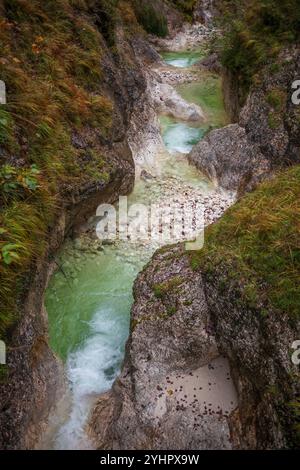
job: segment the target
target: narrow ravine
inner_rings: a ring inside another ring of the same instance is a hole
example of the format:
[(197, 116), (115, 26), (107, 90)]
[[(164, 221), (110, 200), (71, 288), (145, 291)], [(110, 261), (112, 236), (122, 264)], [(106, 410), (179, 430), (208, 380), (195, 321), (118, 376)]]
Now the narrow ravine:
[[(88, 235), (83, 235), (75, 240), (67, 240), (59, 255), (58, 264), (60, 268), (51, 278), (46, 295), (46, 307), (49, 318), (49, 330), (52, 349), (65, 361), (66, 374), (69, 382), (69, 392), (60, 405), (56, 414), (51, 420), (40, 447), (59, 449), (82, 449), (91, 447), (84, 430), (88, 415), (98, 395), (108, 390), (118, 374), (124, 357), (125, 344), (129, 333), (130, 311), (133, 300), (132, 293), (133, 282), (138, 273), (161, 244), (150, 242), (135, 243), (122, 241), (103, 243), (96, 238), (95, 221), (91, 221), (91, 228)], [(214, 75), (203, 72), (198, 81), (179, 85), (177, 90), (183, 98), (202, 106), (207, 118), (205, 123), (189, 123), (165, 116), (160, 116), (161, 128), (165, 149), (156, 156), (155, 173), (149, 174), (148, 167), (136, 180), (133, 192), (128, 199), (128, 204), (141, 203), (148, 205), (152, 203), (171, 205), (175, 202), (193, 205), (197, 201), (210, 201), (210, 207), (229, 206), (233, 200), (232, 195), (222, 193), (195, 168), (187, 163), (186, 155), (211, 127), (220, 127), (227, 122), (223, 106), (219, 79)], [(169, 53), (163, 56), (170, 68), (178, 67), (183, 68), (193, 65), (203, 54), (199, 51), (177, 53)], [(208, 215), (207, 223), (222, 214), (217, 210), (216, 214)]]

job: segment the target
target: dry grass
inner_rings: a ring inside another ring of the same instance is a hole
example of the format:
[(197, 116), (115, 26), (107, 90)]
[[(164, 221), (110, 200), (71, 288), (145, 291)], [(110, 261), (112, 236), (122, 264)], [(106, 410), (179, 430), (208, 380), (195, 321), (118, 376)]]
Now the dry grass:
[[(2, 167), (0, 175), (0, 337), (4, 337), (18, 316), (17, 301), (18, 295), (22, 290), (23, 279), (31, 270), (34, 260), (42, 254), (45, 247), (44, 241), (58, 209), (61, 205), (61, 190), (65, 187), (79, 186), (84, 178), (107, 179), (106, 164), (103, 159), (100, 147), (91, 152), (84, 167), (81, 151), (72, 146), (71, 137), (73, 130), (96, 129), (99, 137), (106, 138), (111, 129), (113, 108), (112, 102), (102, 90), (102, 79), (101, 60), (104, 42), (101, 33), (94, 23), (91, 9), (96, 2), (89, 0), (0, 0), (0, 75), (7, 88), (7, 105), (0, 107), (0, 163)], [(115, 1), (103, 0), (101, 7), (114, 8)]]
[(259, 300), (264, 300), (272, 311), (284, 312), (295, 318), (299, 318), (300, 312), (300, 167), (297, 166), (279, 175), (275, 179), (263, 184), (254, 192), (246, 196), (237, 204), (227, 211), (222, 219), (207, 230), (205, 248), (200, 252), (196, 252), (191, 255), (191, 261), (194, 269), (203, 268), (209, 271), (214, 269), (219, 265), (228, 266), (231, 278), (237, 278), (244, 283), (244, 300), (255, 306)]

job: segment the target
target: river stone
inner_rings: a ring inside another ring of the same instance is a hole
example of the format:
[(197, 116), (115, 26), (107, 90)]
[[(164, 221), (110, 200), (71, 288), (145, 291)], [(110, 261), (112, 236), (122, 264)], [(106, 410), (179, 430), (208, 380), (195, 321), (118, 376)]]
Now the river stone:
[(194, 147), (188, 157), (189, 161), (194, 164), (212, 180), (223, 188), (229, 190), (233, 190), (241, 192), (251, 188), (269, 174), (270, 170), (270, 166), (268, 161), (264, 157), (257, 146), (248, 142), (245, 129), (237, 124), (232, 124), (223, 128), (213, 130), (201, 141)]
[(157, 81), (152, 88), (152, 92), (155, 106), (159, 112), (165, 114), (170, 115), (175, 118), (193, 122), (201, 122), (205, 121), (205, 116), (202, 109), (198, 105), (188, 102), (182, 98), (172, 86), (166, 83), (160, 83)]

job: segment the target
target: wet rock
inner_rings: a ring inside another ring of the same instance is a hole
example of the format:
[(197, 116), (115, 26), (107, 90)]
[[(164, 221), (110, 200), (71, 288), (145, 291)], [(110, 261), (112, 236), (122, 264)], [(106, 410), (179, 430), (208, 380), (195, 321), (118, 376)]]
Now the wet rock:
[(152, 92), (155, 105), (161, 113), (170, 115), (175, 118), (193, 122), (200, 121), (205, 121), (205, 117), (203, 111), (198, 105), (189, 103), (180, 96), (174, 88), (170, 85), (166, 83), (161, 84), (157, 83), (152, 86)]
[(143, 170), (142, 171), (140, 177), (141, 175), (141, 179), (146, 180), (144, 181), (151, 180), (154, 178), (152, 174), (149, 171), (148, 173), (145, 169)]

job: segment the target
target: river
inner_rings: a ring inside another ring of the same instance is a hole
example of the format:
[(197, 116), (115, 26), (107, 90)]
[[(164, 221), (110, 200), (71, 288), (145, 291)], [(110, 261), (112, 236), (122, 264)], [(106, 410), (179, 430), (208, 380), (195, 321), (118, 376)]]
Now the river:
[[(57, 413), (52, 419), (41, 447), (56, 449), (85, 449), (91, 447), (84, 430), (86, 420), (97, 396), (109, 389), (119, 372), (124, 356), (125, 344), (129, 334), (130, 311), (133, 300), (132, 289), (134, 279), (158, 247), (157, 243), (139, 243), (133, 244), (127, 241), (121, 241), (101, 245), (96, 239), (86, 247), (86, 239), (82, 238), (75, 240), (67, 240), (58, 256), (58, 263), (61, 267), (51, 278), (46, 294), (46, 307), (49, 318), (49, 328), (51, 347), (64, 360), (69, 386), (69, 392), (63, 400)], [(187, 163), (186, 155), (211, 127), (219, 127), (225, 124), (226, 118), (222, 103), (220, 80), (214, 75), (205, 72), (199, 81), (178, 86), (177, 90), (186, 100), (201, 105), (209, 120), (204, 124), (189, 124), (164, 116), (160, 117), (162, 135), (166, 148), (164, 152), (157, 156), (156, 166), (159, 170), (159, 176), (147, 179), (137, 178), (134, 189), (128, 200), (128, 204), (141, 203), (149, 205), (154, 202), (169, 202), (182, 197), (190, 201), (214, 194), (215, 188), (198, 170)], [(182, 68), (191, 66), (195, 61), (202, 57), (201, 51), (169, 53), (163, 56), (168, 65)]]

